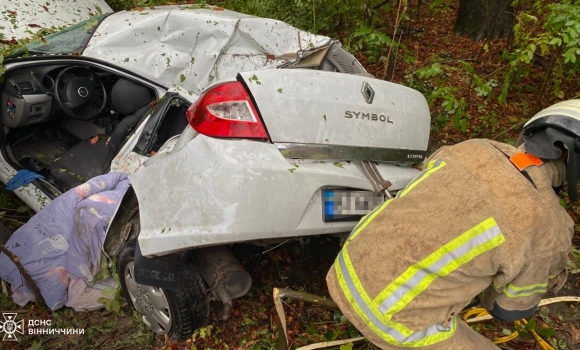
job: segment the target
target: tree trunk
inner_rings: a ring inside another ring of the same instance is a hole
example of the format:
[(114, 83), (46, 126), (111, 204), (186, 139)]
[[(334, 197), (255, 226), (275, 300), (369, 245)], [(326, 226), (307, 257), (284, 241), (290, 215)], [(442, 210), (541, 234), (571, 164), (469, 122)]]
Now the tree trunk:
[(486, 38), (490, 39), (504, 37), (508, 37), (511, 33), (514, 23), (514, 9), (510, 4), (513, 0), (461, 0), (454, 28), (456, 32), (463, 35), (467, 35), (475, 41), (479, 41)]

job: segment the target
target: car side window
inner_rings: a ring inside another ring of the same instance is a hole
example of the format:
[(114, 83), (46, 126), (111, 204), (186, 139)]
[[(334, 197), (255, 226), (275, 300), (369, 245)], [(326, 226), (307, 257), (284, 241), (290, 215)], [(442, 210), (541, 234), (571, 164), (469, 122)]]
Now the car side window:
[(189, 105), (179, 98), (175, 98), (170, 101), (169, 107), (160, 120), (157, 129), (156, 136), (152, 145), (151, 150), (153, 152), (157, 152), (166, 141), (175, 136), (181, 134), (188, 124), (186, 113), (188, 106)]

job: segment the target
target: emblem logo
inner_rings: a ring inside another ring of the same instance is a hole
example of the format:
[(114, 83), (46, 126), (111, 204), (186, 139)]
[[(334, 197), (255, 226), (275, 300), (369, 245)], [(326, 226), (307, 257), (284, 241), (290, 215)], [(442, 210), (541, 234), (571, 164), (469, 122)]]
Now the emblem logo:
[(88, 89), (84, 87), (79, 87), (78, 92), (79, 96), (83, 97), (87, 97), (89, 92), (88, 93)]
[(23, 320), (17, 321), (16, 320), (17, 313), (2, 313), (4, 318), (4, 322), (0, 322), (0, 332), (4, 332), (5, 334), (2, 341), (17, 341), (16, 333), (24, 334), (23, 332), (24, 328), (23, 324)]
[(372, 88), (367, 82), (364, 82), (362, 85), (361, 91), (363, 96), (365, 100), (368, 104), (372, 104), (375, 94), (374, 90)]

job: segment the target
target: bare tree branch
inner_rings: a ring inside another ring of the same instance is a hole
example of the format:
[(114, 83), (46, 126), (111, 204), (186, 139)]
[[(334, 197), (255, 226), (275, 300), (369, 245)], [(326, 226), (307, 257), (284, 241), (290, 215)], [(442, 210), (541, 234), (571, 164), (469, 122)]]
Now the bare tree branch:
[(0, 244), (0, 251), (8, 256), (17, 268), (20, 273), (24, 279), (27, 285), (34, 295), (36, 299), (37, 304), (41, 306), (46, 306), (46, 303), (40, 292), (39, 288), (24, 268), (20, 262), (20, 257), (15, 255), (2, 244)]

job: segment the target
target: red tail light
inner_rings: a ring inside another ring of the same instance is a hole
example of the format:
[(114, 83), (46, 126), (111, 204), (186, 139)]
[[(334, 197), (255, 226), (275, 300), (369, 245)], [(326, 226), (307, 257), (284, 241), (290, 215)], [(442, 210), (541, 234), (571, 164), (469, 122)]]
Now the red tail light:
[(191, 126), (198, 132), (204, 135), (213, 137), (228, 138), (262, 139), (269, 140), (268, 136), (248, 93), (240, 82), (228, 82), (216, 86), (204, 93), (200, 97), (188, 110), (186, 114), (188, 120)]

